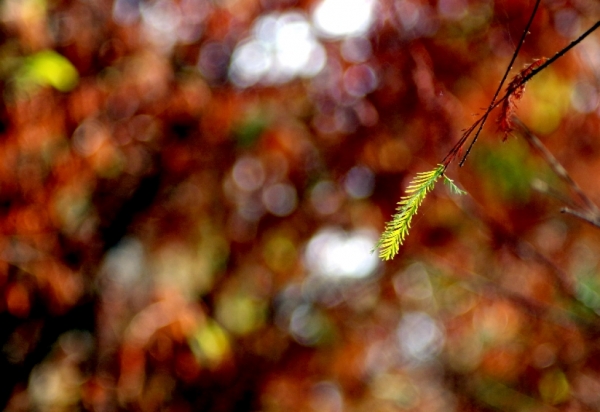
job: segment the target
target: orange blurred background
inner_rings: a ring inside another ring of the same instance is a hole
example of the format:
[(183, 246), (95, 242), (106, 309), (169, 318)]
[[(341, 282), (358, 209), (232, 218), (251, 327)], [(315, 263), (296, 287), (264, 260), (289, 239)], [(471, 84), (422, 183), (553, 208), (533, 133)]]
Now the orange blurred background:
[[(0, 402), (6, 411), (428, 411), (588, 411), (600, 409), (600, 274), (600, 229), (559, 211), (574, 201), (568, 188), (518, 133), (504, 143), (492, 116), (463, 169), (452, 165), (446, 173), (469, 195), (453, 196), (441, 185), (427, 198), (398, 257), (384, 264), (372, 250), (413, 175), (434, 168), (489, 104), (536, 2), (499, 0), (6, 0), (0, 3), (0, 317)], [(600, 199), (600, 142), (600, 38), (596, 32), (530, 82), (516, 112), (552, 152), (591, 199)], [(600, 6), (592, 0), (542, 2), (512, 73), (539, 58), (551, 56), (599, 20)]]

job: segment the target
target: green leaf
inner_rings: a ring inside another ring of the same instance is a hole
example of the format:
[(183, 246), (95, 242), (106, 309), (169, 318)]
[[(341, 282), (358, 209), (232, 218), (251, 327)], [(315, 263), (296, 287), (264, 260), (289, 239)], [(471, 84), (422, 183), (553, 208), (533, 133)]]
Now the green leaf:
[(463, 195), (467, 194), (467, 192), (460, 189), (451, 179), (444, 175), (444, 184), (446, 184), (449, 188), (452, 194)]
[(393, 215), (392, 220), (386, 223), (385, 229), (378, 242), (375, 248), (379, 248), (379, 257), (384, 260), (391, 260), (398, 252), (400, 247), (404, 242), (410, 228), (411, 220), (416, 214), (426, 195), (434, 188), (436, 183), (440, 176), (444, 176), (444, 183), (449, 186), (452, 193), (459, 194), (467, 194), (462, 190), (450, 179), (444, 175), (445, 165), (439, 164), (435, 169), (427, 172), (421, 172), (411, 181), (406, 190), (406, 194), (398, 203), (397, 212)]
[(431, 171), (418, 173), (408, 186), (406, 190), (407, 195), (398, 202), (397, 213), (393, 215), (392, 220), (387, 223), (384, 231), (376, 247), (380, 249), (379, 253), (379, 257), (384, 260), (390, 260), (398, 253), (400, 245), (402, 245), (409, 231), (411, 221), (428, 192), (434, 188), (436, 182), (443, 173), (445, 169), (444, 165), (440, 165)]

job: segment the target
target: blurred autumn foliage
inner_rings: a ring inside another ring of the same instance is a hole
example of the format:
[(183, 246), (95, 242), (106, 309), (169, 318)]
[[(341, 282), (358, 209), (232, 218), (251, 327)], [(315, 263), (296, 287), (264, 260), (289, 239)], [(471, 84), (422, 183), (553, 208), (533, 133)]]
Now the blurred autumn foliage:
[[(600, 411), (600, 229), (559, 210), (577, 201), (545, 161), (517, 132), (504, 144), (496, 123), (489, 121), (465, 165), (445, 171), (469, 195), (457, 197), (439, 185), (426, 199), (397, 258), (384, 264), (371, 251), (411, 177), (438, 164), (490, 101), (528, 20), (535, 1), (499, 0), (3, 0), (0, 4), (0, 325), (0, 404), (8, 411), (430, 411)], [(591, 199), (600, 200), (600, 36), (596, 32), (530, 82), (514, 111), (556, 157)], [(543, 0), (514, 67), (516, 71), (538, 58), (550, 57), (600, 19), (600, 5), (594, 0)]]

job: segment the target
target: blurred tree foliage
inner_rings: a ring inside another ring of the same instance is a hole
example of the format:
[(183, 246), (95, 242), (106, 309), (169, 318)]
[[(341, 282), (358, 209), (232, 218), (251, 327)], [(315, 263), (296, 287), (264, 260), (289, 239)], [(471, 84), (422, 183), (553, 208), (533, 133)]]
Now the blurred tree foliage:
[[(569, 202), (569, 189), (517, 132), (505, 145), (491, 120), (463, 169), (452, 166), (445, 172), (470, 195), (459, 197), (438, 188), (428, 195), (396, 260), (384, 263), (370, 252), (413, 175), (434, 168), (490, 100), (526, 24), (534, 1), (495, 0), (5, 0), (0, 3), (0, 348), (0, 403), (9, 411), (137, 410), (142, 411), (590, 411), (600, 409), (600, 229), (558, 211)], [(537, 135), (593, 200), (600, 194), (600, 37), (596, 32), (531, 82), (516, 111), (522, 121)], [(550, 57), (599, 19), (600, 7), (595, 0), (543, 0), (516, 63), (515, 71), (537, 58)]]

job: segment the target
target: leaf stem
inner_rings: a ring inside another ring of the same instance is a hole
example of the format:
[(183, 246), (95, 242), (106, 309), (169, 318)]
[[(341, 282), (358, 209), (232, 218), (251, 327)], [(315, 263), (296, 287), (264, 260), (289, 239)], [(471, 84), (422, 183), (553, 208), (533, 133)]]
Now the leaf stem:
[(460, 163), (459, 166), (462, 167), (477, 140), (497, 98), (510, 72), (528, 33), (529, 33), (529, 29), (537, 12), (541, 0), (537, 0), (535, 4), (529, 19), (522, 33), (521, 37), (517, 46), (508, 65), (489, 106), (485, 113), (481, 122), (479, 122), (479, 127), (474, 137)]

